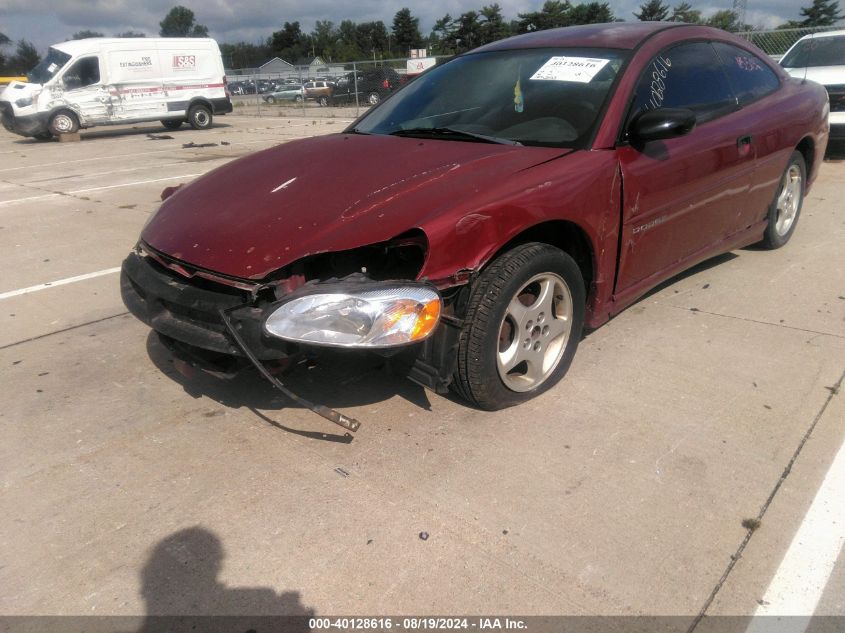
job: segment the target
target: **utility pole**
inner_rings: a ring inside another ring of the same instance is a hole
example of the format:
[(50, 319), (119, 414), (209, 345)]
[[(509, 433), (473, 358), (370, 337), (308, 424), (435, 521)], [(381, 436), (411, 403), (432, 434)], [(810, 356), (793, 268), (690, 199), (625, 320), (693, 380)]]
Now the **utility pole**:
[(744, 29), (746, 12), (747, 6), (747, 0), (733, 0), (733, 11), (737, 18), (740, 28)]

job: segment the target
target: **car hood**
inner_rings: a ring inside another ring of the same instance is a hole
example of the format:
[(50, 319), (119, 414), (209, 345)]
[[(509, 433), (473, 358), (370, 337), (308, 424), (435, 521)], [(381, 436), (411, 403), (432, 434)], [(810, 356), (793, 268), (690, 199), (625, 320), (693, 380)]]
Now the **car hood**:
[(246, 157), (211, 171), (167, 198), (142, 232), (142, 240), (157, 251), (196, 267), (242, 279), (259, 279), (307, 255), (349, 249), (390, 239), (412, 228), (423, 228), (429, 219), (472, 204), (473, 197), (497, 187), (508, 176), (572, 151), (558, 148), (543, 148), (355, 134), (336, 134), (287, 143)]

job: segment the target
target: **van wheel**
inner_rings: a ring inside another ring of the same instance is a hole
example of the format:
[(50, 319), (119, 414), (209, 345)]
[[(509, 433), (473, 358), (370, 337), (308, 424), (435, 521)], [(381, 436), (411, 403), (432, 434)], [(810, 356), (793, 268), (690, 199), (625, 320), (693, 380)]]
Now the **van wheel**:
[(321, 106), (327, 107), (329, 102), (327, 97), (325, 96), (320, 96), (318, 100), (318, 104)]
[(183, 120), (167, 119), (161, 121), (162, 125), (169, 130), (177, 130), (181, 128), (184, 122)]
[(188, 113), (188, 121), (193, 129), (200, 130), (209, 129), (212, 125), (212, 114), (208, 107), (199, 104), (191, 107)]
[(481, 274), (472, 286), (463, 327), (459, 340), (458, 359), (453, 386), (464, 398), (485, 410), (497, 410), (523, 402), (549, 389), (563, 377), (571, 363), (581, 337), (585, 310), (585, 287), (581, 272), (576, 262), (565, 252), (546, 244), (528, 243), (516, 247), (495, 259)]
[(57, 136), (61, 134), (71, 134), (79, 131), (79, 122), (77, 118), (73, 113), (66, 111), (60, 111), (52, 116), (49, 123), (49, 130), (51, 134)]

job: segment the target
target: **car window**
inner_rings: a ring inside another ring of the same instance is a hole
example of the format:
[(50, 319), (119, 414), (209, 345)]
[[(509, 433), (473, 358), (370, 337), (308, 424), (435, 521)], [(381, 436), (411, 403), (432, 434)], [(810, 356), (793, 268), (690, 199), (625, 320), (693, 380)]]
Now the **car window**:
[(845, 65), (845, 36), (829, 36), (825, 37), (813, 37), (801, 40), (794, 47), (790, 49), (780, 62), (784, 68), (797, 68)]
[(766, 63), (755, 55), (738, 47), (720, 42), (714, 42), (713, 45), (721, 60), (732, 89), (741, 105), (746, 105), (778, 89), (780, 82), (776, 74), (768, 67)]
[(699, 123), (710, 120), (735, 108), (737, 102), (713, 47), (705, 41), (674, 46), (653, 58), (638, 82), (630, 118), (643, 111), (661, 108), (686, 108), (695, 112)]
[(66, 87), (71, 90), (99, 83), (100, 77), (99, 61), (97, 57), (85, 57), (74, 63), (64, 74), (63, 79)]

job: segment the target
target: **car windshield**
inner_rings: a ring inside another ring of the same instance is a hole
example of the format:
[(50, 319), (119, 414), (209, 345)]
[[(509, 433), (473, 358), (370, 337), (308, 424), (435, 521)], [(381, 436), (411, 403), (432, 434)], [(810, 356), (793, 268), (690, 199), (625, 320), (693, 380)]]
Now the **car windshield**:
[(804, 39), (796, 44), (783, 58), (780, 63), (785, 68), (800, 68), (845, 65), (845, 36), (829, 36)]
[(354, 131), (361, 133), (412, 136), (470, 142), (502, 142), (526, 145), (564, 147), (583, 147), (588, 143), (598, 122), (600, 113), (625, 57), (625, 52), (611, 49), (549, 49), (545, 48), (481, 52), (459, 57), (422, 75), (360, 121)]
[(50, 48), (46, 57), (32, 70), (27, 75), (27, 80), (31, 83), (45, 84), (71, 59), (70, 55), (54, 48)]

